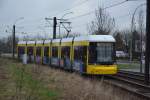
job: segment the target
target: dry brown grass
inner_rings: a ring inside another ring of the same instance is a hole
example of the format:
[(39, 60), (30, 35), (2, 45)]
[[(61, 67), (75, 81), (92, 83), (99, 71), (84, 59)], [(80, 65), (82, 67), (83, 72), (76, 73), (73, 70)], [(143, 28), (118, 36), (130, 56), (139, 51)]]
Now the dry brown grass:
[[(103, 79), (99, 80), (90, 78), (87, 78), (83, 77), (76, 73), (71, 73), (58, 69), (53, 69), (47, 66), (38, 65), (32, 64), (28, 64), (29, 70), (29, 71), (33, 72), (33, 76), (35, 78), (36, 78), (40, 79), (44, 86), (50, 88), (48, 89), (53, 91), (57, 90), (59, 93), (57, 94), (60, 94), (58, 98), (58, 100), (142, 100), (142, 98), (137, 97), (130, 93), (120, 89), (109, 84), (104, 82)], [(9, 94), (11, 92), (6, 92), (8, 93), (4, 95), (1, 94), (0, 96), (0, 100), (11, 100), (11, 98), (10, 98), (13, 94), (10, 97)], [(0, 93), (3, 93), (2, 86), (5, 85), (1, 83), (2, 79), (0, 79)], [(0, 63), (0, 66), (4, 65), (7, 61), (6, 59), (6, 62)], [(38, 77), (34, 76), (35, 74), (34, 73), (38, 73)], [(18, 66), (22, 66), (23, 65), (19, 63), (19, 64), (17, 63)], [(4, 84), (6, 85), (4, 86), (8, 88), (8, 85)], [(1, 77), (3, 77), (3, 74), (1, 74), (0, 73)], [(9, 87), (11, 86), (13, 85), (9, 85)], [(8, 81), (4, 81), (7, 82), (8, 84)], [(4, 66), (7, 67), (7, 66), (8, 65)], [(3, 70), (4, 71), (0, 71), (1, 72), (5, 71)], [(1, 99), (4, 98), (6, 99)], [(38, 71), (37, 69), (38, 67)], [(40, 76), (39, 74), (40, 72)], [(12, 90), (14, 90), (13, 88)], [(6, 71), (7, 73), (7, 70)], [(4, 97), (5, 96), (7, 97)]]
[(99, 80), (90, 78), (86, 78), (79, 75), (75, 73), (69, 73), (62, 70), (49, 68), (50, 67), (46, 67), (40, 66), (43, 67), (42, 70), (43, 73), (42, 78), (44, 75), (44, 82), (48, 85), (49, 89), (58, 89), (60, 90), (62, 94), (61, 97), (58, 98), (61, 100), (142, 100), (142, 98), (137, 97), (132, 94), (129, 93), (111, 85), (104, 82), (103, 79)]

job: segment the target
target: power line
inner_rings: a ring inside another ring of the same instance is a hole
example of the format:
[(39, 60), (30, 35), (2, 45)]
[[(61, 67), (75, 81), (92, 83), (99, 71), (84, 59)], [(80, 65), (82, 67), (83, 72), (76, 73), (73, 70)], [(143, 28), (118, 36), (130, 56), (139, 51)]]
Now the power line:
[(133, 14), (129, 13), (127, 14), (115, 17), (115, 19), (121, 19), (127, 17), (131, 17), (129, 16)]
[[(111, 5), (102, 9), (103, 10), (107, 9), (118, 6), (127, 2), (128, 2), (128, 0), (124, 0), (124, 1), (114, 4)], [(77, 16), (69, 18), (67, 19), (74, 19), (78, 18), (89, 15), (95, 12), (95, 10), (94, 10), (92, 11), (91, 11), (87, 13)], [(97, 9), (96, 11), (98, 11)]]
[[(127, 1), (142, 1), (143, 2), (144, 0), (127, 0)], [(145, 1), (146, 1), (146, 0)]]
[[(86, 0), (82, 1), (82, 2), (77, 4), (73, 7), (62, 10), (61, 13), (64, 12), (72, 9), (82, 5), (89, 1), (90, 0)], [(55, 16), (59, 14), (60, 14), (60, 13), (56, 13)]]
[[(127, 17), (128, 17), (132, 14), (130, 13), (127, 14), (115, 17), (115, 19), (121, 19)], [(79, 24), (81, 25), (71, 26), (74, 28), (78, 28), (83, 26), (86, 25), (90, 24), (90, 21), (89, 23)]]
[(89, 23), (83, 23), (85, 24), (81, 24), (76, 26), (72, 26), (73, 28), (71, 29), (79, 28), (84, 26), (88, 24)]

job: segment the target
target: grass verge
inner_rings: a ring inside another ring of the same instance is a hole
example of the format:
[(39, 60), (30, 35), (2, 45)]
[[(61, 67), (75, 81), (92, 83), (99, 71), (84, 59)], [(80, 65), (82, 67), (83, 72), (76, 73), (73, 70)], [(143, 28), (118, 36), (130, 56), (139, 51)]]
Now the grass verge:
[[(0, 100), (6, 100), (6, 98), (4, 98), (9, 96), (12, 100), (57, 100), (58, 94), (57, 90), (52, 90), (48, 89), (48, 87), (42, 82), (41, 73), (42, 73), (38, 67), (34, 67), (34, 71), (31, 66), (34, 66), (32, 65), (22, 65), (21, 63), (17, 63), (13, 61), (4, 59), (6, 60), (2, 60), (3, 64), (1, 64), (5, 70), (7, 70), (8, 73), (7, 74), (9, 77), (9, 81), (1, 82), (0, 86), (3, 87), (4, 83), (6, 83), (9, 85), (5, 85), (5, 91), (0, 91), (0, 94), (3, 94), (3, 99)], [(11, 81), (10, 83), (8, 82)], [(10, 85), (9, 87), (7, 86)], [(5, 61), (5, 65), (4, 63)], [(4, 95), (5, 93), (5, 97)], [(2, 97), (1, 95), (0, 97)]]
[(47, 66), (31, 64), (29, 64), (25, 66), (18, 62), (6, 59), (1, 59), (0, 57), (0, 68), (2, 67), (3, 71), (1, 72), (6, 72), (5, 74), (0, 72), (0, 78), (4, 75), (6, 79), (0, 80), (0, 88), (3, 87), (3, 90), (0, 89), (0, 100), (142, 100), (142, 98), (140, 98), (128, 92), (122, 90), (107, 83), (110, 82), (111, 84), (111, 80), (106, 83), (104, 78), (103, 77), (98, 79), (92, 79), (95, 77), (83, 77), (76, 73), (69, 73), (63, 70), (51, 68)]
[(117, 64), (119, 69), (135, 69), (139, 68), (140, 65), (135, 63), (130, 63), (132, 64), (128, 63), (130, 64)]

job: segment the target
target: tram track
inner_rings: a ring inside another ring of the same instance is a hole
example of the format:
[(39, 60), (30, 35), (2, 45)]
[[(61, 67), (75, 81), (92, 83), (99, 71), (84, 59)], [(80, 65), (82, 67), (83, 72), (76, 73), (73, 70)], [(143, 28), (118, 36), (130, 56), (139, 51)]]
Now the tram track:
[(138, 83), (144, 84), (145, 78), (143, 73), (137, 72), (127, 71), (119, 70), (117, 74), (117, 76), (125, 78), (129, 80), (132, 80), (133, 82), (133, 80)]
[[(98, 80), (101, 79), (99, 80), (103, 79), (104, 81), (105, 82), (114, 86), (122, 89), (123, 90), (127, 91), (136, 95), (145, 99), (142, 100), (150, 100), (150, 86), (146, 86), (146, 85), (135, 82), (122, 77), (121, 75), (103, 75), (105, 76), (99, 75), (83, 75), (84, 78), (94, 80), (94, 79)], [(65, 71), (69, 73), (73, 73), (72, 72), (64, 70)], [(54, 68), (58, 69), (60, 68), (52, 67), (50, 68)], [(73, 72), (76, 73), (78, 75), (80, 74), (77, 72)]]
[(114, 85), (121, 88), (125, 90), (133, 93), (139, 96), (141, 96), (147, 100), (150, 100), (150, 85), (145, 85), (144, 82), (144, 74), (139, 73), (137, 72), (125, 71), (119, 70), (117, 74), (115, 75), (107, 75), (105, 76), (107, 81), (108, 78), (109, 82), (110, 82)]

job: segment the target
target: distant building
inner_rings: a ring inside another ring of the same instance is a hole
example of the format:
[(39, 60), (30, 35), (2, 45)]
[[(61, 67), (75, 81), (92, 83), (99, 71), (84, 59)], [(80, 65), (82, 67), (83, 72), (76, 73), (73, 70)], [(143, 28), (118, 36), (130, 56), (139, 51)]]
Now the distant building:
[(128, 57), (128, 53), (126, 53), (123, 51), (116, 51), (116, 57)]

